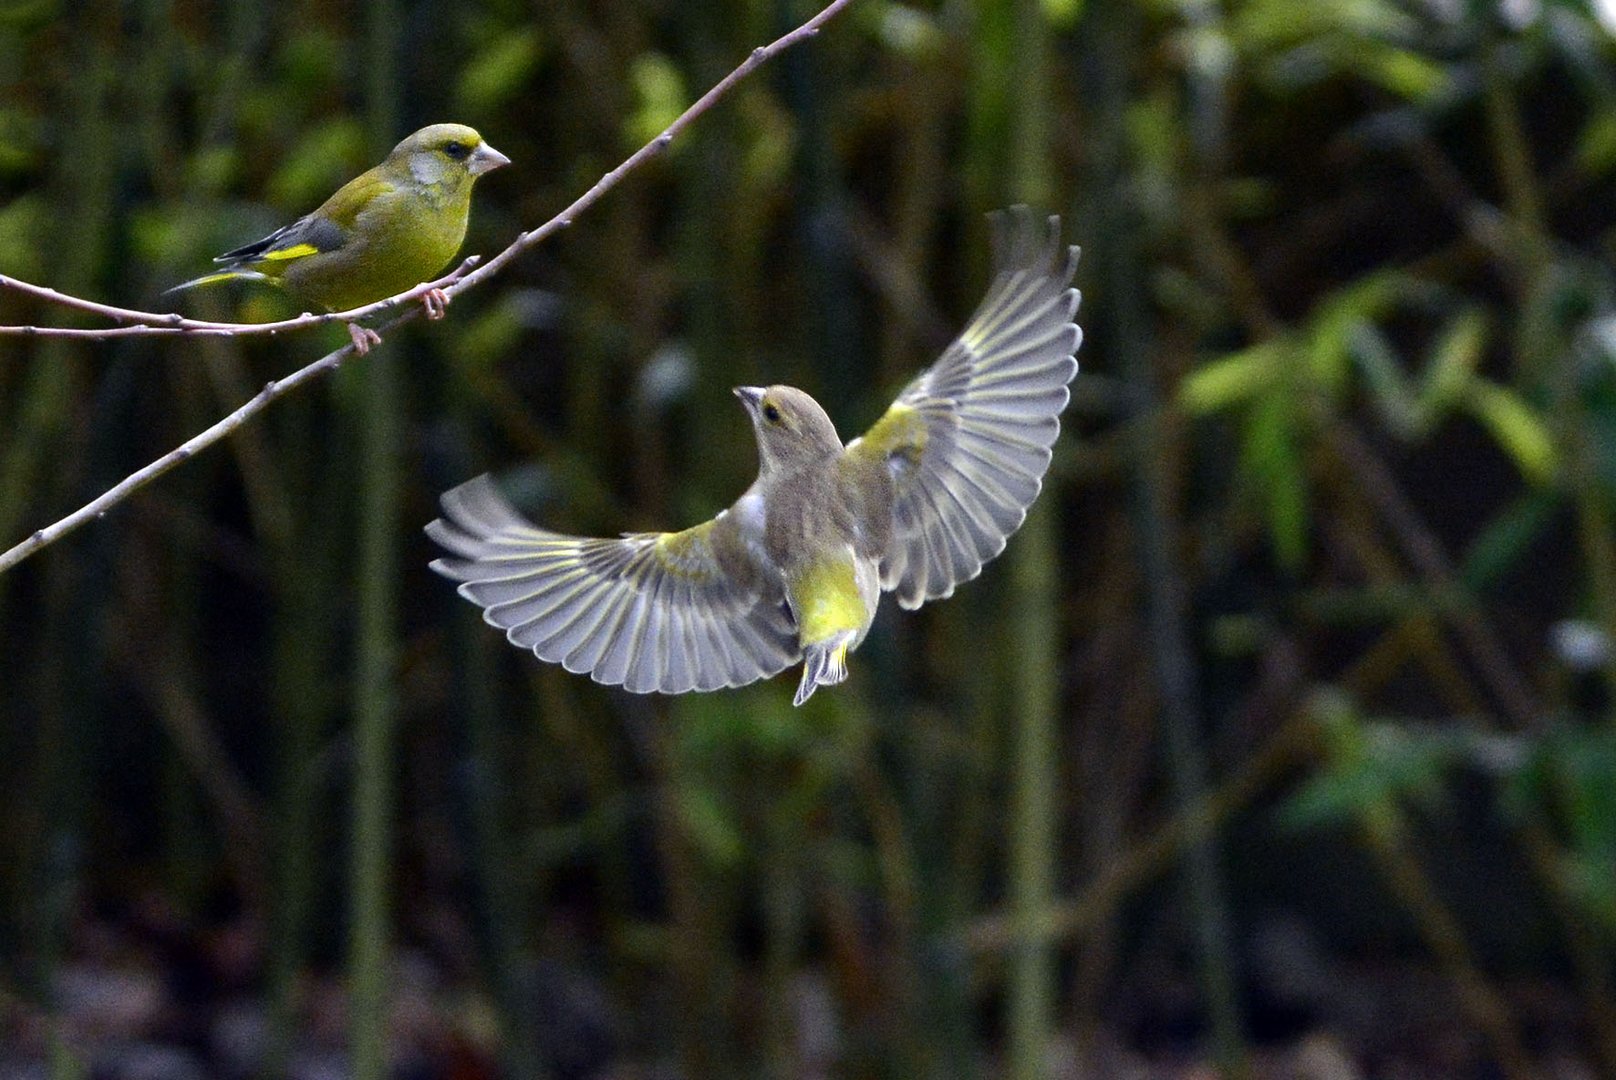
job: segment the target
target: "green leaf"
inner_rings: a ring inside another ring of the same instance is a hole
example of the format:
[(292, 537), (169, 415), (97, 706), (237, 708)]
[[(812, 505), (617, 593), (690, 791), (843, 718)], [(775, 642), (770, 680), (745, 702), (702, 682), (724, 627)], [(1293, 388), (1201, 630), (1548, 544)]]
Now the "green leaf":
[(1281, 820), (1290, 827), (1301, 829), (1344, 824), (1383, 816), (1400, 805), (1434, 805), (1442, 794), (1447, 773), (1462, 757), (1463, 746), (1447, 731), (1365, 720), (1344, 695), (1326, 690), (1313, 707), (1324, 737), (1326, 757), (1324, 766), (1280, 809)]
[(1084, 0), (1042, 0), (1043, 10), (1050, 23), (1058, 29), (1067, 29), (1075, 25), (1081, 17), (1085, 6)]
[(1371, 397), (1385, 423), (1399, 439), (1412, 439), (1425, 428), (1428, 414), (1423, 410), (1398, 357), (1380, 329), (1374, 323), (1361, 323), (1351, 333), (1351, 353), (1362, 372)]
[(217, 195), (227, 190), (236, 178), (240, 161), (239, 147), (227, 144), (220, 144), (200, 149), (194, 153), (186, 164), (186, 183), (188, 188), (196, 192)]
[(1246, 425), (1243, 458), (1246, 475), (1258, 487), (1277, 557), (1282, 566), (1293, 571), (1301, 566), (1306, 554), (1308, 526), (1307, 486), (1302, 451), (1296, 438), (1294, 400), (1287, 390), (1267, 394), (1252, 410)]
[(1279, 373), (1283, 350), (1278, 343), (1268, 342), (1234, 353), (1213, 361), (1192, 372), (1181, 381), (1178, 390), (1179, 402), (1190, 414), (1208, 414), (1248, 400), (1271, 385)]
[(475, 114), (492, 111), (518, 95), (526, 86), (541, 61), (543, 40), (537, 27), (529, 27), (521, 30), (505, 31), (494, 37), (461, 72), (457, 95), (460, 105), (466, 112)]
[(713, 864), (728, 867), (738, 865), (745, 856), (745, 842), (734, 814), (717, 792), (692, 782), (679, 786), (677, 800), (680, 816), (695, 847)]
[(1387, 47), (1365, 51), (1360, 68), (1365, 75), (1386, 89), (1412, 102), (1425, 102), (1436, 96), (1448, 82), (1444, 66), (1403, 48)]
[(303, 133), (285, 149), (285, 156), (267, 183), (267, 196), (276, 205), (294, 212), (305, 212), (321, 202), (355, 173), (355, 163), (361, 159), (366, 140), (363, 128), (357, 119), (343, 117), (326, 121)]
[(1561, 728), (1538, 737), (1530, 755), (1507, 775), (1502, 804), (1507, 813), (1519, 819), (1556, 821), (1562, 830), (1565, 850), (1560, 863), (1562, 881), (1570, 895), (1591, 917), (1616, 928), (1616, 878), (1609, 870), (1616, 862), (1616, 785), (1610, 782), (1616, 774), (1616, 734), (1606, 729)]
[(1466, 396), (1466, 404), (1472, 414), (1482, 423), (1511, 458), (1526, 479), (1542, 485), (1552, 479), (1557, 463), (1552, 434), (1538, 413), (1512, 390), (1481, 378), (1475, 378)]
[(671, 60), (659, 53), (648, 52), (635, 59), (630, 70), (630, 79), (635, 91), (637, 107), (626, 124), (630, 142), (641, 144), (651, 141), (664, 131), (688, 105), (688, 98), (681, 73)]
[(877, 31), (882, 43), (894, 51), (913, 56), (925, 56), (935, 54), (947, 39), (931, 14), (902, 3), (888, 3), (878, 7)]
[(1490, 588), (1511, 569), (1539, 538), (1553, 520), (1561, 502), (1560, 493), (1550, 490), (1532, 490), (1514, 501), (1493, 519), (1470, 545), (1464, 556), (1461, 577), (1467, 589), (1478, 592)]
[(1616, 167), (1616, 113), (1607, 109), (1594, 112), (1589, 118), (1578, 138), (1575, 153), (1575, 157), (1579, 171), (1587, 178), (1602, 176)]
[(1353, 355), (1352, 349), (1357, 333), (1364, 324), (1378, 322), (1402, 295), (1403, 275), (1393, 272), (1383, 272), (1370, 275), (1332, 296), (1317, 308), (1308, 321), (1306, 359), (1311, 377), (1328, 397), (1337, 399), (1346, 388)]
[(41, 257), (50, 208), (41, 194), (31, 193), (17, 198), (8, 205), (0, 207), (0, 271), (20, 277), (35, 278), (41, 276), (43, 265)]
[(1470, 307), (1456, 315), (1432, 350), (1431, 358), (1426, 367), (1420, 394), (1420, 407), (1427, 417), (1439, 416), (1460, 401), (1472, 380), (1487, 342), (1487, 320), (1481, 308)]
[(0, 177), (25, 174), (37, 165), (41, 149), (40, 125), (36, 119), (19, 109), (0, 109)]

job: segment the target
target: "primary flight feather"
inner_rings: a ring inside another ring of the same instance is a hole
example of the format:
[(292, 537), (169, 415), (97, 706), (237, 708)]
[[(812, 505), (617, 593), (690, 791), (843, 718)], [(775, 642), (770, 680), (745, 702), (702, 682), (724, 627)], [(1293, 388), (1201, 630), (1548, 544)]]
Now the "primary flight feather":
[(680, 532), (631, 534), (615, 539), (577, 538), (534, 527), (512, 510), (486, 475), (461, 485), (442, 497), (444, 516), (426, 529), (450, 555), (433, 563), (511, 642), (571, 671), (636, 692), (678, 693), (744, 685), (803, 662), (795, 704), (847, 677), (847, 654), (861, 643), (887, 590), (908, 610), (949, 594), (1001, 551), (1039, 493), (1077, 366), (1079, 292), (1070, 286), (1079, 253), (1061, 243), (1057, 217), (1043, 223), (1023, 207), (994, 216), (995, 270), (990, 289), (966, 329), (863, 436), (844, 446), (826, 412), (806, 392), (786, 386), (736, 388), (754, 426), (761, 461), (757, 480), (737, 502), (710, 521)]

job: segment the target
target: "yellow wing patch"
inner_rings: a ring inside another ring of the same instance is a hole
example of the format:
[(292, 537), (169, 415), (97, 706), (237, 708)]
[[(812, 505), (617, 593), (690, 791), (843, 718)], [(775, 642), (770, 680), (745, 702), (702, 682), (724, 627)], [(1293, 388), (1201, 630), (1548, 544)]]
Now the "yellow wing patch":
[(301, 258), (319, 253), (319, 249), (312, 244), (302, 243), (286, 248), (267, 251), (258, 257), (259, 261), (285, 261)]
[(710, 521), (683, 531), (658, 534), (655, 543), (655, 553), (658, 561), (670, 574), (701, 583), (712, 581), (718, 572), (711, 547), (709, 535), (715, 523)]
[(894, 453), (904, 453), (915, 458), (924, 451), (928, 436), (925, 422), (915, 409), (902, 403), (895, 403), (860, 439), (859, 449), (878, 457), (885, 458)]
[(869, 616), (856, 582), (852, 559), (831, 558), (813, 565), (794, 577), (787, 585), (799, 626), (799, 639), (805, 647), (824, 641), (843, 633), (862, 629)]

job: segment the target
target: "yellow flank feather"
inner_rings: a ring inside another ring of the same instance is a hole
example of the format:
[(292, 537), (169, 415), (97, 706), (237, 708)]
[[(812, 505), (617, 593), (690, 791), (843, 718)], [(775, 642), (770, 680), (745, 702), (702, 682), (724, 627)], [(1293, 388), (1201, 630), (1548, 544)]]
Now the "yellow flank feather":
[(257, 258), (261, 261), (282, 261), (295, 259), (317, 254), (320, 250), (312, 244), (302, 243), (283, 249), (267, 251)]
[(246, 277), (257, 277), (251, 272), (245, 272), (237, 270), (227, 270), (193, 279), (166, 291), (173, 292), (192, 287), (203, 286)]
[[(843, 633), (861, 630), (870, 617), (856, 582), (854, 565), (850, 557), (832, 557), (810, 565), (790, 578), (787, 586), (798, 622), (799, 640), (805, 647), (825, 641)], [(842, 652), (845, 658), (846, 643), (842, 644)]]

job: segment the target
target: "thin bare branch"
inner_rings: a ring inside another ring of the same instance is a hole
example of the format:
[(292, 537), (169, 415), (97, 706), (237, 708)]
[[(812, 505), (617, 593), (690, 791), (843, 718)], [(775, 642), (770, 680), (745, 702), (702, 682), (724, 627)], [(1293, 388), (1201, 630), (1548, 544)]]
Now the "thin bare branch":
[[(748, 58), (673, 121), (664, 131), (604, 176), (575, 201), (544, 224), (523, 233), (489, 262), (473, 272), (478, 257), (471, 257), (445, 277), (416, 286), (400, 294), (349, 311), (333, 313), (305, 313), (295, 318), (268, 323), (215, 322), (189, 319), (177, 313), (154, 313), (102, 304), (0, 274), (0, 287), (20, 292), (57, 305), (94, 314), (124, 325), (99, 329), (0, 325), (0, 334), (100, 339), (130, 336), (164, 336), (187, 335), (234, 336), (273, 334), (335, 322), (349, 323), (394, 310), (436, 288), (452, 296), (499, 272), (509, 262), (553, 233), (570, 225), (575, 215), (590, 206), (630, 172), (662, 151), (695, 120), (753, 71), (775, 55), (817, 34), (821, 26), (853, 1), (833, 0), (813, 18), (767, 45), (755, 48)], [(0, 571), (9, 565), (0, 560)]]
[[(687, 109), (662, 132), (602, 178), (566, 208), (540, 226), (522, 233), (497, 256), (473, 270), (471, 258), (442, 281), (420, 285), (402, 294), (353, 311), (328, 315), (306, 315), (278, 324), (203, 323), (176, 317), (108, 307), (0, 276), (0, 285), (15, 287), (45, 299), (121, 321), (133, 319), (137, 324), (71, 335), (109, 338), (133, 333), (210, 334), (272, 333), (335, 321), (346, 322), (405, 305), (401, 313), (377, 329), (382, 336), (421, 314), (421, 307), (407, 302), (436, 286), (453, 296), (495, 275), (511, 261), (572, 221), (647, 159), (664, 152), (678, 135), (753, 71), (779, 53), (817, 34), (820, 28), (854, 1), (834, 0), (811, 19), (767, 45), (754, 49), (740, 65)], [(341, 366), (355, 352), (351, 344), (330, 353), (282, 379), (272, 381), (239, 408), (173, 450), (130, 475), (86, 505), (34, 534), (0, 555), (0, 574), (81, 526), (97, 518), (163, 474), (232, 433), (274, 401), (307, 382)], [(13, 332), (51, 334), (60, 332), (41, 328), (8, 328)]]
[(178, 313), (154, 313), (105, 305), (0, 274), (0, 288), (7, 288), (63, 306), (92, 313), (126, 325), (106, 328), (80, 328), (0, 325), (0, 334), (30, 337), (56, 337), (102, 339), (136, 336), (229, 336), (274, 335), (311, 326), (353, 322), (392, 311), (435, 289), (444, 289), (463, 278), (480, 260), (480, 256), (470, 256), (448, 274), (436, 280), (422, 283), (402, 293), (349, 311), (326, 313), (304, 313), (292, 319), (261, 323), (218, 322), (186, 318)]

